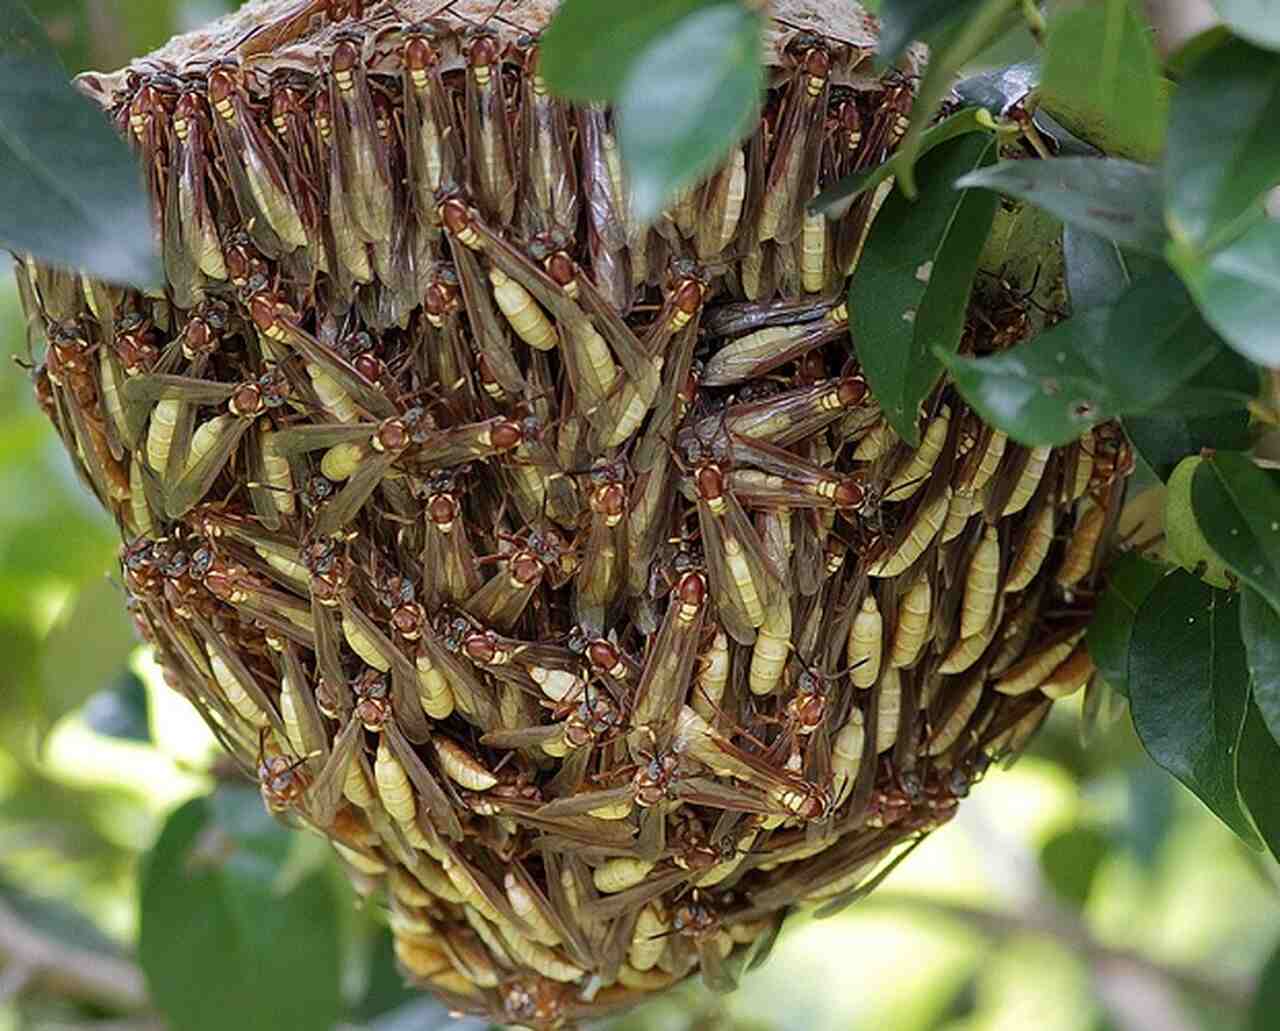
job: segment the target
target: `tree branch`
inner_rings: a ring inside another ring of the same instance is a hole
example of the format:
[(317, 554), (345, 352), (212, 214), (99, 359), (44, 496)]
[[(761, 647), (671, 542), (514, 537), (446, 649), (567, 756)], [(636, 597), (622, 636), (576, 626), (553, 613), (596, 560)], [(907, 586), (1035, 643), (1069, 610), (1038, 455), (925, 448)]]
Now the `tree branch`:
[(121, 1012), (135, 1012), (149, 1009), (149, 1003), (142, 971), (132, 962), (58, 941), (26, 923), (11, 907), (0, 901), (0, 958), (6, 971), (13, 969), (24, 974), (26, 985), (39, 985), (49, 992), (76, 999), (95, 1002)]

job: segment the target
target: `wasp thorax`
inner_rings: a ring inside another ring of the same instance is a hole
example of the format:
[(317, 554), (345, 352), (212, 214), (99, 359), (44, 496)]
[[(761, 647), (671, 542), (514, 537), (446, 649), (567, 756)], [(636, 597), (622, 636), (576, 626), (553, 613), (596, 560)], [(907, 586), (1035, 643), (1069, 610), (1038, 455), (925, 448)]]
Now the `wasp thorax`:
[[(1104, 424), (1064, 449), (1026, 449), (987, 428), (947, 382), (925, 400), (915, 449), (889, 428), (852, 354), (844, 289), (863, 242), (868, 206), (827, 222), (806, 211), (816, 192), (885, 160), (907, 124), (916, 60), (876, 81), (865, 58), (876, 46), (856, 6), (775, 4), (762, 118), (719, 167), (676, 197), (652, 228), (635, 221), (612, 110), (556, 98), (538, 76), (545, 6), (481, 0), (257, 4), (95, 89), (148, 171), (168, 282), (161, 296), (17, 262), (30, 321), (50, 342), (32, 377), (37, 396), (82, 476), (122, 529), (121, 569), (132, 619), (175, 687), (192, 699), (258, 779), (265, 805), (333, 839), (365, 892), (383, 884), (406, 923), (393, 927), (404, 972), (457, 1009), (538, 1028), (593, 1018), (698, 972), (724, 978), (727, 954), (770, 932), (807, 892), (851, 897), (867, 883), (856, 871), (948, 819), (993, 758), (1020, 751), (1056, 698), (1079, 689), (1094, 672), (1081, 641), (1133, 455), (1117, 425)], [(1033, 315), (1013, 290), (982, 283), (965, 322), (964, 352), (988, 354), (1026, 337)]]

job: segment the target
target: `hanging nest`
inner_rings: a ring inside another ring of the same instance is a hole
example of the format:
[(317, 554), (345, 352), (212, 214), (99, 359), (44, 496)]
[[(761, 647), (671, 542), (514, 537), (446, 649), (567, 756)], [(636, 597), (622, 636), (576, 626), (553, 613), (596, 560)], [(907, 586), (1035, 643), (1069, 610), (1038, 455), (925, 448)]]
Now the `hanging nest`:
[[(765, 37), (771, 79), (761, 122), (724, 165), (646, 229), (630, 217), (609, 110), (557, 101), (537, 75), (537, 37), (553, 3), (395, 4), (318, 2), (258, 3), (117, 73), (80, 79), (142, 154), (162, 240), (168, 288), (143, 295), (26, 262), (18, 272), (26, 307), (49, 342), (35, 388), (85, 481), (122, 528), (122, 569), (137, 629), (227, 749), (255, 775), (270, 809), (331, 839), (360, 891), (386, 901), (404, 974), (458, 1009), (543, 1027), (624, 1008), (699, 971), (717, 989), (764, 955), (789, 908), (808, 901), (836, 909), (864, 891), (896, 851), (946, 821), (991, 760), (1019, 752), (1056, 698), (1081, 688), (1093, 670), (1082, 643), (1097, 568), (1130, 464), (1113, 426), (1065, 449), (1026, 449), (983, 425), (947, 384), (926, 402), (917, 451), (892, 433), (860, 375), (841, 298), (873, 208), (869, 195), (834, 223), (804, 211), (816, 189), (883, 160), (905, 129), (914, 63), (881, 76), (872, 69), (875, 23), (851, 4), (816, 15), (782, 3)], [(963, 349), (986, 353), (1025, 337), (1040, 314), (1008, 290), (973, 302)]]

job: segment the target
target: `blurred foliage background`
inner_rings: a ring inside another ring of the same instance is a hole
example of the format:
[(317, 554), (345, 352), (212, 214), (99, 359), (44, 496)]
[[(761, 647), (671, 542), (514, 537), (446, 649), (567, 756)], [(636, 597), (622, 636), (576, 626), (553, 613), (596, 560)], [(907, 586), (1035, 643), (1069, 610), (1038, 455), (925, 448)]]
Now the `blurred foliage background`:
[[(1029, 754), (1013, 770), (993, 772), (951, 823), (915, 852), (873, 897), (825, 921), (793, 916), (771, 960), (730, 997), (714, 997), (695, 984), (617, 1022), (622, 1028), (888, 1028), (897, 1031), (974, 1031), (1035, 1026), (1043, 1031), (1166, 1031), (1280, 1027), (1280, 1004), (1265, 1000), (1280, 927), (1280, 868), (1247, 848), (1143, 755), (1126, 718), (1114, 720), (1084, 748), (1076, 705), (1060, 705)], [(0, 1031), (162, 1028), (155, 1000), (183, 987), (150, 984), (138, 961), (140, 883), (162, 861), (146, 859), (169, 813), (214, 789), (217, 752), (193, 712), (165, 688), (146, 652), (136, 648), (113, 574), (115, 547), (106, 520), (78, 485), (17, 364), (4, 363), (0, 378)], [(320, 847), (283, 838), (275, 856), (291, 876), (283, 885), (278, 870), (267, 891), (284, 896), (304, 881), (312, 886), (314, 924), (295, 921), (296, 940), (272, 937), (267, 947), (326, 952), (318, 937), (338, 938), (337, 979), (349, 1027), (422, 1029), (448, 1019), (442, 1010), (401, 990), (375, 905), (361, 905)], [(230, 8), (234, 0), (41, 0), (34, 5), (71, 69), (110, 68)], [(197, 987), (207, 972), (183, 951), (181, 900), (158, 947), (175, 957), (192, 1006), (210, 1005), (206, 1027), (291, 1026), (268, 993), (312, 990), (305, 981), (264, 984), (256, 1019), (233, 1018)], [(26, 332), (8, 272), (0, 289), (0, 351), (25, 355)], [(1163, 12), (1172, 33), (1194, 29), (1200, 5), (1170, 0)], [(243, 806), (242, 822), (261, 812), (255, 793), (223, 789), (214, 808)]]

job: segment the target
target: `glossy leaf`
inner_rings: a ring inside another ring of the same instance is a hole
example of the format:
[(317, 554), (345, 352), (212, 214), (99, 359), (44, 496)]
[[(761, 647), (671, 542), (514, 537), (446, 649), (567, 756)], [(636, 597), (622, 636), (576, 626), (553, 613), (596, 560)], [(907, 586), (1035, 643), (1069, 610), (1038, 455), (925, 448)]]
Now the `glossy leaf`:
[(1259, 221), (1229, 245), (1204, 255), (1179, 254), (1174, 261), (1206, 319), (1235, 350), (1256, 362), (1271, 367), (1280, 365), (1280, 336), (1277, 332), (1277, 314), (1280, 310), (1280, 221)]
[[(899, 165), (897, 171), (899, 188), (910, 198), (917, 194), (914, 167), (920, 157), (924, 133), (934, 112), (946, 95), (960, 70), (992, 42), (1005, 33), (1020, 17), (1016, 10), (1019, 0), (979, 0), (961, 16), (954, 14), (946, 27), (929, 36), (930, 51), (929, 60), (912, 107), (909, 128), (898, 147)], [(957, 5), (951, 4), (953, 12)]]
[(1154, 169), (1122, 159), (1068, 157), (1045, 160), (1004, 161), (990, 168), (971, 173), (957, 185), (992, 189), (1037, 204), (1066, 222), (1110, 239), (1122, 246), (1161, 257), (1167, 237), (1163, 221), (1160, 175)]
[(1242, 592), (1241, 633), (1245, 646), (1255, 705), (1263, 721), (1274, 739), (1280, 743), (1280, 615), (1256, 591), (1245, 587)]
[(1270, 50), (1280, 50), (1280, 0), (1212, 0), (1213, 6), (1236, 34)]
[(757, 116), (764, 81), (760, 53), (763, 18), (736, 3), (723, 3), (691, 14), (649, 46), (637, 60), (620, 91), (616, 112), (619, 145), (629, 178), (634, 214), (646, 222), (656, 217), (680, 187), (691, 185), (714, 168), (743, 136)]
[(341, 1016), (337, 916), (333, 893), (324, 873), (315, 871), (284, 891), (280, 878), (291, 836), (266, 813), (252, 788), (227, 788), (220, 799), (200, 798), (187, 803), (170, 816), (142, 871), (139, 956), (152, 998), (175, 1031), (220, 1031), (230, 1026), (246, 1031), (268, 1031), (282, 1027), (331, 1028)]
[(1258, 591), (1276, 611), (1280, 613), (1280, 484), (1275, 475), (1256, 466), (1247, 454), (1222, 452), (1208, 458), (1196, 469), (1192, 483), (1191, 499), (1196, 523), (1212, 550), (1241, 581)]
[(1171, 105), (1165, 172), (1165, 185), (1170, 233), (1193, 249), (1208, 249), (1231, 235), (1233, 225), (1254, 206), (1268, 188), (1280, 181), (1280, 68), (1276, 56), (1237, 39), (1204, 55), (1181, 82)]
[[(1165, 271), (1134, 285), (1114, 304), (1088, 310), (1007, 351), (982, 359), (943, 356), (963, 397), (988, 421), (1003, 429), (1021, 443), (1032, 445), (1064, 445), (1097, 423), (1122, 415), (1151, 411), (1215, 359), (1222, 349), (1219, 341), (1199, 317), (1177, 280)], [(1123, 352), (1117, 350), (1116, 341), (1125, 341)]]
[(1046, 110), (1037, 108), (1032, 117), (1033, 124), (1038, 132), (1053, 144), (1052, 151), (1057, 157), (1083, 157), (1100, 158), (1105, 156), (1102, 150), (1077, 135), (1060, 123)]
[(1065, 225), (1063, 231), (1063, 249), (1065, 273), (1072, 311), (1077, 314), (1091, 308), (1113, 303), (1137, 280), (1151, 274), (1162, 264), (1146, 256), (1125, 251), (1108, 238), (1073, 225)]
[(1128, 416), (1123, 421), (1126, 432), (1141, 456), (1161, 480), (1167, 480), (1180, 460), (1203, 449), (1240, 450), (1250, 446), (1249, 413), (1244, 406), (1220, 415), (1190, 416), (1182, 414), (1175, 394), (1167, 406), (1168, 411)]
[[(387, 928), (378, 928), (369, 947), (368, 964), (368, 979), (360, 1000), (352, 1007), (351, 1018), (363, 1024), (382, 1016), (389, 1016), (420, 997), (420, 993), (407, 986), (397, 969), (393, 937)], [(414, 1025), (415, 1031), (424, 1025)]]
[(925, 189), (914, 203), (898, 192), (891, 196), (880, 210), (849, 289), (850, 328), (864, 375), (891, 425), (907, 442), (918, 444), (917, 408), (933, 387), (943, 368), (933, 351), (954, 351), (959, 342), (977, 261), (991, 226), (997, 199), (984, 191), (957, 191), (951, 187), (958, 175), (993, 159), (994, 139), (987, 134), (967, 134), (933, 151), (919, 166)]
[(723, 0), (655, 0), (641, 4), (620, 4), (610, 0), (564, 0), (540, 40), (539, 69), (552, 91), (567, 98), (582, 101), (612, 101), (617, 99), (633, 65), (648, 45), (665, 35), (683, 18), (702, 8), (713, 6)]
[(1176, 80), (1183, 79), (1204, 55), (1230, 41), (1234, 36), (1225, 24), (1216, 24), (1193, 35), (1176, 48), (1165, 60), (1164, 70), (1167, 75)]
[(1244, 648), (1239, 631), (1239, 597), (1215, 590), (1185, 571), (1176, 571), (1161, 581), (1140, 608), (1133, 627), (1128, 667), (1129, 697), (1134, 726), (1143, 745), (1154, 761), (1184, 784), (1241, 838), (1255, 848), (1261, 844), (1239, 798), (1237, 771), (1238, 750), (1248, 704), (1248, 679)]
[(1112, 850), (1112, 843), (1108, 835), (1099, 828), (1085, 825), (1068, 828), (1056, 834), (1045, 843), (1040, 852), (1040, 867), (1047, 881), (1060, 900), (1077, 910), (1083, 909), (1088, 901), (1093, 884), (1102, 865)]
[(1085, 644), (1100, 676), (1114, 689), (1123, 695), (1128, 696), (1128, 655), (1134, 620), (1149, 594), (1167, 573), (1166, 569), (1131, 552), (1107, 566), (1107, 586), (1099, 601), (1085, 638)]
[(1160, 81), (1159, 66), (1148, 28), (1138, 19), (1128, 0), (1110, 0), (1106, 3), (1061, 11), (1050, 21), (1043, 75), (1038, 92), (1039, 104), (1071, 131), (1110, 154), (1142, 161), (1154, 161), (1159, 157), (1163, 144), (1166, 104)]
[[(821, 191), (808, 206), (810, 210), (827, 214), (831, 218), (841, 218), (859, 195), (875, 188), (899, 171), (899, 152), (895, 152), (892, 156), (873, 168), (854, 173)], [(989, 129), (982, 116), (983, 108), (970, 107), (955, 113), (926, 131), (920, 145), (919, 156), (923, 155), (962, 135)]]
[(40, 26), (20, 3), (7, 3), (0, 10), (0, 244), (54, 264), (86, 269), (106, 281), (157, 285), (163, 277), (155, 250), (150, 211), (137, 161), (98, 108), (71, 86)]
[[(1266, 726), (1256, 704), (1250, 704), (1240, 744), (1239, 769), (1238, 775), (1241, 796), (1260, 835), (1273, 857), (1280, 859), (1280, 747)], [(1276, 1011), (1272, 1010), (1272, 1024), (1258, 1026), (1273, 1026)]]
[(112, 685), (97, 692), (89, 698), (84, 707), (84, 720), (89, 727), (100, 735), (135, 742), (146, 742), (151, 739), (148, 698), (145, 685), (133, 672), (125, 670)]

